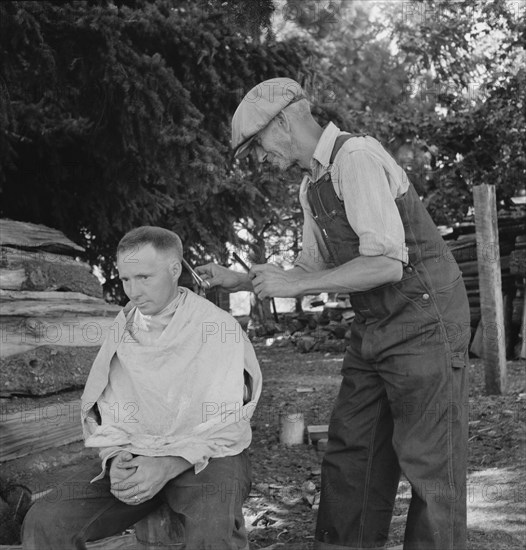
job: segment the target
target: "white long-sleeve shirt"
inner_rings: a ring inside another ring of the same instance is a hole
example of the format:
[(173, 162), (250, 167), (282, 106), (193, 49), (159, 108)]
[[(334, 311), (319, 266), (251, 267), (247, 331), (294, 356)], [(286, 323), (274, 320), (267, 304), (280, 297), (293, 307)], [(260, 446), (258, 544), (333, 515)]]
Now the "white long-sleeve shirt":
[(409, 180), (405, 172), (375, 138), (368, 136), (354, 138), (346, 141), (336, 156), (331, 167), (330, 158), (337, 136), (344, 135), (334, 123), (329, 123), (320, 138), (311, 161), (311, 176), (304, 177), (300, 189), (300, 201), (304, 214), (304, 222), (302, 250), (294, 264), (309, 272), (319, 271), (330, 267), (329, 255), (307, 199), (308, 186), (330, 171), (333, 185), (338, 198), (343, 201), (348, 221), (360, 240), (359, 251), (362, 256), (374, 256), (383, 255), (407, 263), (408, 255), (403, 224), (394, 200), (407, 192)]

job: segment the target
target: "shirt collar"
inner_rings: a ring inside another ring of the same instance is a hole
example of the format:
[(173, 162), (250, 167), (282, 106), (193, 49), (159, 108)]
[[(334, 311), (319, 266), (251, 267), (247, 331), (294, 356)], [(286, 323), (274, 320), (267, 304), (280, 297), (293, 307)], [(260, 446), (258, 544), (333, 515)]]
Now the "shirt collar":
[(339, 128), (333, 123), (329, 122), (325, 128), (319, 140), (310, 163), (311, 167), (311, 172), (314, 182), (328, 171), (330, 164), (330, 159), (336, 139), (341, 133)]
[(137, 315), (136, 319), (140, 328), (147, 331), (152, 331), (156, 330), (161, 331), (166, 327), (172, 318), (185, 291), (179, 286), (176, 297), (165, 306), (161, 311), (154, 315), (145, 315), (140, 312), (138, 307), (136, 311)]

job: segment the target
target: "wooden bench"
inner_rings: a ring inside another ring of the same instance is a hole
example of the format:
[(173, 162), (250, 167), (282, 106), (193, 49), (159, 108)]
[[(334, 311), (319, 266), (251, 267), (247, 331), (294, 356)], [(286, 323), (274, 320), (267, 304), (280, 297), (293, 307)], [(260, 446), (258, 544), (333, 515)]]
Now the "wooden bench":
[(135, 524), (135, 531), (137, 542), (137, 550), (148, 550), (179, 549), (183, 548), (185, 538), (184, 533), (184, 525), (179, 515), (175, 513), (165, 504), (163, 505)]
[[(185, 542), (184, 525), (180, 516), (172, 511), (167, 504), (163, 504), (161, 507), (151, 513), (145, 518), (135, 524), (135, 533), (137, 541), (136, 550), (163, 550), (170, 549), (174, 550), (183, 548)], [(249, 546), (247, 542), (247, 546), (242, 550), (249, 550)]]

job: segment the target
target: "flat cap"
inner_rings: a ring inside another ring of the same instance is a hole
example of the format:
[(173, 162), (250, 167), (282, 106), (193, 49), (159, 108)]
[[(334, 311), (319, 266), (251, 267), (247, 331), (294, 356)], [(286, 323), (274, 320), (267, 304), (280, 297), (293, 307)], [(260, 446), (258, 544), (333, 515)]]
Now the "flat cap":
[(251, 143), (257, 133), (268, 125), (274, 117), (290, 104), (306, 97), (299, 83), (289, 78), (274, 78), (265, 81), (252, 88), (245, 96), (236, 110), (232, 119), (232, 139), (231, 143), (235, 158), (241, 158), (248, 154)]

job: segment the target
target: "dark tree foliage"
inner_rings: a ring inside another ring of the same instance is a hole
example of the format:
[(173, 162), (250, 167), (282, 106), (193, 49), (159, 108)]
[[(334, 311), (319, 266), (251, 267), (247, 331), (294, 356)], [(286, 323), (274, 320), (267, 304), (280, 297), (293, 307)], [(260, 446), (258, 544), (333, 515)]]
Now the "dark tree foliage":
[[(436, 223), (449, 224), (462, 220), (472, 203), (472, 186), (481, 183), (495, 183), (499, 200), (505, 204), (524, 187), (526, 176), (526, 140), (524, 48), (526, 41), (524, 3), (501, 0), (447, 2), (430, 0), (384, 3), (336, 0), (327, 4), (309, 0), (288, 0), (285, 17), (293, 17), (324, 53), (317, 69), (325, 75), (319, 88), (331, 90), (335, 101), (315, 105), (315, 113), (323, 123), (331, 119), (345, 130), (367, 132), (378, 138), (394, 153), (405, 147), (421, 162), (410, 162), (411, 177)], [(373, 19), (369, 16), (375, 5), (380, 5), (385, 17)]]
[[(286, 75), (299, 81), (311, 99), (315, 116), (323, 124), (331, 120), (349, 131), (368, 131), (394, 151), (416, 151), (423, 160), (411, 175), (437, 223), (452, 223), (463, 218), (472, 202), (471, 185), (484, 182), (496, 184), (499, 198), (505, 203), (525, 184), (525, 130), (524, 17), (512, 11), (517, 3), (500, 0), (453, 2), (396, 2), (382, 4), (386, 17), (371, 20), (369, 12), (374, 3), (344, 0), (321, 3), (314, 0), (195, 0), (104, 0), (60, 2), (1, 2), (0, 12), (0, 216), (54, 226), (87, 248), (87, 260), (102, 267), (108, 292), (116, 291), (113, 257), (116, 241), (130, 228), (144, 224), (162, 225), (180, 233), (191, 261), (228, 261), (226, 242), (244, 246), (254, 261), (279, 257), (260, 246), (261, 242), (278, 242), (297, 250), (302, 217), (296, 197), (300, 173), (257, 168), (251, 161), (233, 162), (230, 149), (230, 119), (239, 101), (252, 86), (267, 78)], [(243, 227), (251, 237), (243, 240), (236, 230)], [(288, 25), (288, 32), (276, 28), (280, 19)]]
[[(144, 224), (161, 225), (178, 231), (194, 259), (225, 259), (225, 241), (236, 242), (233, 222), (254, 212), (264, 216), (262, 194), (240, 171), (232, 168), (230, 148), (230, 117), (246, 91), (260, 80), (280, 74), (297, 74), (310, 53), (300, 39), (263, 46), (253, 37), (254, 31), (240, 15), (241, 2), (139, 1), (127, 2), (13, 2), (0, 4), (0, 60), (1, 126), (0, 141), (2, 198), (0, 216), (54, 226), (87, 248), (89, 262), (101, 265), (107, 280), (107, 291), (114, 288), (113, 252), (120, 237), (130, 228)], [(272, 3), (259, 2), (263, 24), (270, 16)]]

